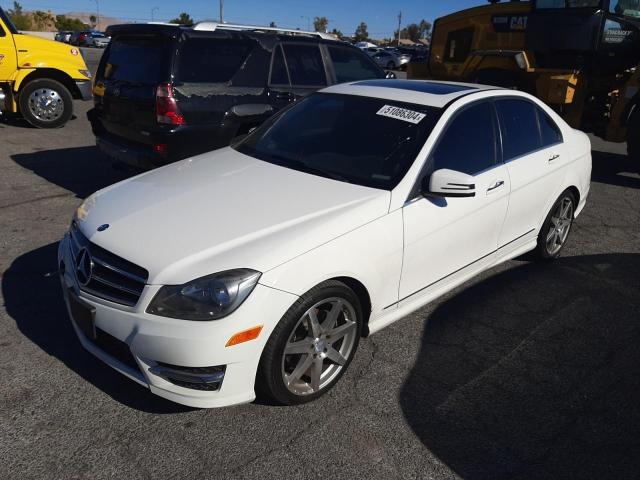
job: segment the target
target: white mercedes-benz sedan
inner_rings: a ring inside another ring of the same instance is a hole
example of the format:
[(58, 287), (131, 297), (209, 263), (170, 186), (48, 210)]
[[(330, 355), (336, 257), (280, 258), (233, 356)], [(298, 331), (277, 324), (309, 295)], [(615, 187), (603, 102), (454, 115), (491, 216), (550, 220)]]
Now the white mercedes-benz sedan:
[(277, 114), (235, 145), (160, 168), (98, 191), (83, 202), (59, 248), (59, 264), (66, 303), (78, 336), (84, 347), (109, 365), (162, 397), (194, 407), (218, 407), (252, 401), (258, 393), (284, 405), (305, 402), (321, 396), (339, 380), (353, 359), (361, 338), (382, 329), (488, 268), (529, 251), (542, 260), (558, 256), (589, 193), (591, 166), (590, 142), (584, 133), (571, 128), (550, 108), (526, 93), (477, 85), (425, 81), (371, 80), (333, 86), (311, 95)]

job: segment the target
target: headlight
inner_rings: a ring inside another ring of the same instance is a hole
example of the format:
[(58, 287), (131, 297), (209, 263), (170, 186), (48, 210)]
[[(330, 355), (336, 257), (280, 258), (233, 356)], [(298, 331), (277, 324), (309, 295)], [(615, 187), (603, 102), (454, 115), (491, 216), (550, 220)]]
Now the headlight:
[(234, 269), (210, 275), (194, 280), (183, 285), (173, 285), (163, 286), (155, 296), (145, 312), (166, 317), (198, 321), (219, 319), (228, 315), (237, 309), (250, 294), (259, 280), (261, 273), (250, 269)]

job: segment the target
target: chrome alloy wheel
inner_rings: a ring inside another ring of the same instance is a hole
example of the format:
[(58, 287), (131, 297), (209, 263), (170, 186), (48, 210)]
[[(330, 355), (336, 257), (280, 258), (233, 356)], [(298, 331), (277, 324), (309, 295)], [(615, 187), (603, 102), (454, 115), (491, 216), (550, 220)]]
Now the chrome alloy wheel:
[(547, 252), (551, 255), (556, 254), (562, 247), (567, 238), (572, 224), (574, 209), (572, 199), (565, 196), (558, 204), (551, 218), (551, 222), (549, 228), (546, 239), (546, 244)]
[(49, 88), (40, 88), (33, 91), (28, 98), (28, 103), (29, 109), (33, 116), (42, 121), (51, 122), (56, 120), (61, 117), (64, 111), (64, 101), (57, 91)]
[(328, 385), (344, 368), (353, 352), (357, 333), (356, 313), (354, 307), (343, 298), (331, 297), (320, 301), (307, 310), (298, 321), (287, 341), (282, 360), (282, 376), (287, 389), (296, 395), (306, 395), (318, 392)]

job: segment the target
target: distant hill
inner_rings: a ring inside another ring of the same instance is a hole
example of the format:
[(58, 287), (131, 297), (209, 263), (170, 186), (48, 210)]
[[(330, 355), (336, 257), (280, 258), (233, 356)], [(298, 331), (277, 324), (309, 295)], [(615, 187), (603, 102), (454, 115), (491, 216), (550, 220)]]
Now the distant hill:
[[(100, 20), (99, 24), (94, 27), (98, 30), (103, 31), (109, 26), (115, 24), (130, 23), (117, 18), (100, 15)], [(90, 24), (90, 17), (96, 13), (90, 12), (70, 12), (63, 14), (68, 18), (76, 18), (82, 21), (83, 23)]]

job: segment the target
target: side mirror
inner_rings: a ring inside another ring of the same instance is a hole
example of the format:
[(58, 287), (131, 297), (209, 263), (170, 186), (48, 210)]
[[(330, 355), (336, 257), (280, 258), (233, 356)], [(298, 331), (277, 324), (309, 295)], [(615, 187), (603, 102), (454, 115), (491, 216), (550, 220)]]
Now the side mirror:
[(425, 196), (446, 197), (471, 197), (475, 196), (475, 181), (473, 176), (458, 171), (447, 169), (439, 169), (432, 173), (430, 177), (425, 177), (423, 184), (421, 193)]
[(395, 73), (391, 71), (388, 71), (386, 75), (386, 79), (395, 79), (397, 78)]

